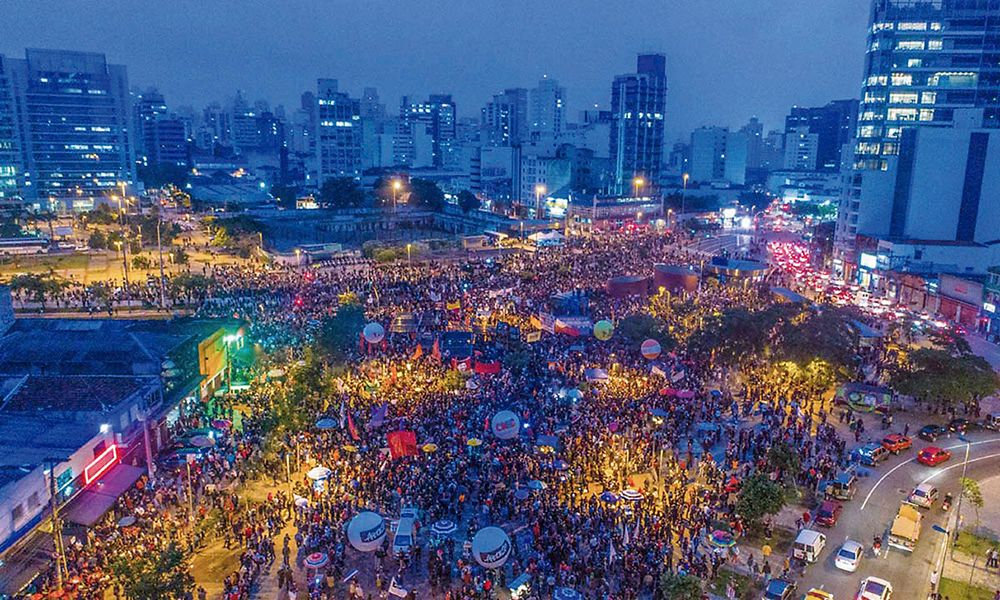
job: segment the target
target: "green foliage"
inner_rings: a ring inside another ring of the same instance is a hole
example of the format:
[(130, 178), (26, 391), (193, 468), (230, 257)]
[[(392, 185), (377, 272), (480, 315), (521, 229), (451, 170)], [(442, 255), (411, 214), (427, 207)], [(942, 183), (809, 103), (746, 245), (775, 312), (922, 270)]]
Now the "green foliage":
[(517, 375), (525, 373), (531, 364), (532, 358), (532, 353), (526, 348), (521, 347), (509, 351), (504, 354), (502, 362), (505, 368), (513, 374)]
[(82, 216), (85, 217), (87, 223), (102, 225), (110, 225), (118, 222), (119, 217), (117, 213), (113, 212), (108, 204), (100, 204), (93, 210), (89, 211)]
[(793, 481), (798, 472), (800, 465), (800, 456), (786, 442), (778, 442), (771, 446), (768, 451), (767, 458), (769, 467), (780, 472), (784, 481)]
[(980, 486), (978, 481), (974, 479), (963, 477), (960, 481), (964, 498), (974, 506), (976, 517), (976, 526), (978, 527), (980, 518), (979, 513), (980, 509), (984, 506), (984, 500)]
[(135, 255), (132, 259), (132, 268), (140, 270), (147, 270), (151, 268), (151, 262), (149, 258), (145, 256), (141, 255)]
[(831, 202), (820, 204), (809, 202), (797, 202), (792, 206), (791, 213), (803, 217), (810, 217), (816, 220), (825, 221), (835, 220), (837, 215), (837, 205)]
[(189, 273), (181, 273), (174, 276), (170, 281), (170, 286), (177, 291), (187, 295), (196, 296), (204, 294), (213, 283), (212, 279), (201, 274)]
[(844, 371), (844, 377), (854, 364), (855, 352), (859, 342), (857, 330), (851, 322), (855, 315), (847, 310), (824, 306), (820, 311), (806, 311), (794, 316), (789, 311), (781, 316), (782, 320), (776, 332), (776, 340), (774, 354), (775, 360), (792, 362), (804, 368), (814, 361), (820, 361), (830, 365), (835, 371)]
[(108, 238), (102, 231), (94, 231), (89, 235), (88, 245), (91, 249), (100, 250), (108, 248)]
[(970, 401), (975, 397), (985, 397), (995, 392), (1000, 385), (997, 374), (986, 360), (973, 354), (954, 354), (948, 350), (933, 348), (920, 348), (909, 353), (905, 362), (897, 366), (890, 378), (891, 385), (900, 393), (916, 397), (945, 401), (950, 403)]
[(178, 187), (183, 187), (188, 181), (190, 171), (185, 167), (172, 164), (162, 163), (158, 163), (147, 166), (139, 166), (136, 172), (147, 188), (157, 188), (171, 184)]
[(283, 185), (279, 184), (271, 187), (270, 192), (275, 199), (278, 206), (287, 209), (294, 209), (300, 190), (297, 186), (291, 185)]
[(458, 195), (458, 204), (464, 214), (478, 209), (481, 205), (480, 199), (473, 193), (467, 190), (462, 190)]
[(47, 300), (64, 289), (67, 283), (51, 274), (44, 273), (40, 274), (19, 274), (12, 277), (8, 284), (12, 291), (22, 293), (34, 302), (38, 302), (44, 307)]
[(762, 188), (755, 187), (739, 193), (737, 200), (741, 206), (745, 207), (755, 212), (765, 208), (770, 204), (771, 198)]
[(421, 179), (412, 179), (409, 184), (410, 192), (409, 197), (410, 201), (417, 205), (425, 207), (435, 211), (440, 211), (444, 206), (444, 195), (441, 189), (432, 181)]
[(345, 177), (340, 178), (327, 179), (320, 188), (320, 198), (323, 203), (327, 204), (336, 209), (341, 209), (358, 207), (364, 204), (365, 199), (365, 195), (354, 179)]
[(331, 362), (336, 363), (344, 362), (349, 356), (352, 350), (358, 347), (360, 334), (365, 324), (364, 308), (358, 304), (351, 303), (339, 306), (335, 316), (323, 319), (316, 340), (316, 346), (317, 352)]
[(188, 264), (189, 260), (189, 256), (187, 252), (182, 248), (178, 246), (173, 249), (169, 253), (174, 263), (178, 265), (184, 265)]
[(780, 485), (769, 480), (767, 476), (762, 474), (757, 474), (744, 481), (739, 493), (736, 507), (737, 513), (743, 517), (751, 527), (756, 527), (765, 516), (776, 514), (782, 509), (785, 503), (785, 496)]
[(194, 579), (189, 572), (188, 555), (175, 544), (171, 543), (162, 551), (158, 553), (143, 552), (135, 556), (123, 557), (114, 560), (111, 565), (111, 572), (123, 590), (126, 598), (134, 600), (178, 600), (184, 597), (194, 584)]
[(0, 224), (0, 237), (7, 238), (11, 238), (24, 236), (25, 233), (21, 226), (14, 219), (4, 219)]
[(701, 600), (703, 596), (701, 580), (695, 576), (687, 575), (681, 575), (667, 572), (663, 575), (660, 583), (662, 593), (667, 600)]
[(653, 339), (660, 343), (662, 349), (668, 350), (674, 347), (675, 342), (667, 329), (667, 325), (663, 320), (646, 313), (637, 313), (624, 318), (617, 326), (617, 332), (634, 344), (640, 344), (647, 339)]

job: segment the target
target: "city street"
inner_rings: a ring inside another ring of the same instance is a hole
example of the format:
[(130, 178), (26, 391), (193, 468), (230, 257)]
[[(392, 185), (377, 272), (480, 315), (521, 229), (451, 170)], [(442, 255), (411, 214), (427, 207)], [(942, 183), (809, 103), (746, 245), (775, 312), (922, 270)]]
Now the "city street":
[[(919, 540), (912, 556), (883, 544), (881, 555), (876, 560), (872, 555), (872, 540), (874, 535), (887, 533), (900, 504), (915, 486), (924, 482), (933, 483), (939, 490), (942, 498), (948, 491), (958, 498), (958, 481), (962, 474), (965, 445), (956, 438), (942, 439), (938, 445), (953, 452), (952, 459), (938, 467), (929, 467), (916, 462), (915, 453), (929, 444), (914, 437), (914, 448), (872, 470), (869, 476), (861, 479), (858, 493), (852, 501), (844, 502), (844, 511), (836, 526), (829, 529), (819, 528), (827, 537), (827, 545), (819, 563), (808, 566), (799, 583), (800, 592), (816, 587), (833, 593), (835, 598), (853, 598), (865, 577), (874, 576), (890, 581), (894, 589), (893, 598), (922, 599), (929, 593), (931, 572), (937, 568), (945, 538), (934, 526), (944, 528), (952, 511), (945, 512), (940, 509), (940, 501), (929, 510), (922, 510), (924, 517)], [(1000, 459), (1000, 436), (992, 432), (974, 432), (967, 436), (971, 441), (967, 477), (983, 481), (997, 476)], [(865, 554), (856, 573), (848, 573), (834, 567), (834, 559), (840, 546), (847, 539), (858, 541), (865, 549)], [(967, 504), (962, 512), (967, 512), (965, 523), (971, 520), (971, 508)]]

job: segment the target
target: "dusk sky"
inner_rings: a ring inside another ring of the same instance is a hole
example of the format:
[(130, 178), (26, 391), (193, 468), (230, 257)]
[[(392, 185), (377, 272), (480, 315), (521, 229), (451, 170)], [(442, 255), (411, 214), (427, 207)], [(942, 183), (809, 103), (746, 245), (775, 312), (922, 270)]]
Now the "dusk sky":
[(596, 103), (607, 107), (612, 76), (633, 70), (636, 51), (652, 50), (666, 53), (668, 64), (668, 134), (673, 138), (703, 124), (739, 126), (756, 113), (768, 128), (779, 128), (790, 105), (821, 105), (832, 99), (859, 96), (869, 0), (493, 0), (293, 0), (279, 1), (243, 0), (95, 1), (6, 0), (0, 30), (0, 52), (22, 58), (25, 46), (105, 52), (111, 62), (127, 64), (132, 87), (158, 86), (173, 107), (189, 103), (198, 108), (213, 100), (223, 101), (242, 88), (251, 101), (260, 97), (294, 110), (302, 90), (314, 90), (316, 77), (339, 78), (342, 88), (357, 96), (364, 86), (375, 86), (392, 113), (401, 94), (453, 93), (461, 117), (475, 116), (489, 96), (505, 87), (532, 87), (545, 72), (567, 86), (570, 117), (574, 122), (578, 111)]

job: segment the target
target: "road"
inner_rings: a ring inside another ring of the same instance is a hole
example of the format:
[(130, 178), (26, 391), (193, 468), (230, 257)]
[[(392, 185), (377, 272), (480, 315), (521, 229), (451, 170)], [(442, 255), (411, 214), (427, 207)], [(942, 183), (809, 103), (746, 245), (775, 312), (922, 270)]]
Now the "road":
[[(820, 587), (832, 593), (837, 600), (854, 598), (864, 577), (875, 576), (890, 581), (894, 589), (893, 598), (922, 600), (928, 596), (930, 575), (936, 567), (945, 535), (933, 529), (934, 524), (944, 528), (949, 514), (940, 510), (940, 502), (928, 511), (923, 511), (924, 518), (919, 541), (912, 555), (895, 549), (884, 550), (879, 558), (874, 558), (871, 549), (873, 536), (887, 531), (901, 502), (916, 485), (928, 480), (939, 488), (942, 498), (948, 491), (958, 498), (958, 480), (962, 474), (966, 445), (956, 438), (940, 439), (935, 445), (952, 450), (953, 458), (937, 467), (927, 467), (915, 461), (916, 452), (929, 444), (914, 437), (915, 448), (884, 463), (863, 479), (854, 500), (844, 503), (844, 511), (836, 527), (819, 530), (827, 536), (827, 545), (818, 563), (808, 566), (805, 574), (799, 581), (799, 590), (803, 593), (814, 587)], [(971, 432), (967, 437), (971, 442), (967, 477), (983, 480), (997, 476), (1000, 463), (1000, 437), (995, 432)], [(834, 556), (845, 539), (853, 539), (865, 546), (866, 552), (856, 573), (847, 573), (834, 567)]]

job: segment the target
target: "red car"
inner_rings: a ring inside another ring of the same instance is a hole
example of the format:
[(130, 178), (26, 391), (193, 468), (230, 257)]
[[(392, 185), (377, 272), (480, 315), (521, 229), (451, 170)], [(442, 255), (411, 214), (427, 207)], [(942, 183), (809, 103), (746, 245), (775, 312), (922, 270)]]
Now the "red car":
[(935, 466), (950, 459), (952, 455), (950, 451), (934, 446), (930, 446), (920, 451), (917, 456), (918, 462), (930, 466)]
[(816, 512), (814, 520), (817, 525), (829, 527), (835, 526), (843, 510), (843, 505), (839, 502), (827, 500), (822, 502)]
[(882, 447), (894, 454), (898, 454), (902, 451), (912, 448), (912, 439), (901, 434), (891, 434), (882, 439)]

